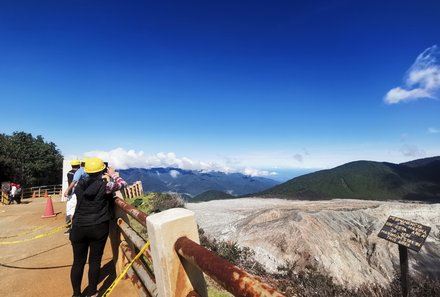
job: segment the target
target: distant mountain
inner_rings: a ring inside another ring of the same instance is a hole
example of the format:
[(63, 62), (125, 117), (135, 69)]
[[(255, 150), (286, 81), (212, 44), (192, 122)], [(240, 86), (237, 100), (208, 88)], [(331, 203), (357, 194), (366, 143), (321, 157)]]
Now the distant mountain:
[(400, 164), (396, 164), (384, 162), (364, 161), (355, 161), (327, 170), (323, 170), (297, 177), (267, 190), (253, 194), (254, 196), (287, 198), (288, 199), (310, 199), (315, 200), (337, 198), (370, 199), (379, 200), (399, 199), (433, 201), (440, 201), (440, 156), (431, 158), (422, 159)]
[(191, 198), (191, 202), (198, 202), (215, 200), (228, 199), (235, 198), (235, 196), (219, 191), (211, 190), (202, 193), (196, 196), (192, 199)]
[(207, 191), (213, 190), (224, 192), (230, 195), (237, 196), (262, 191), (280, 183), (268, 178), (250, 176), (239, 173), (207, 172), (168, 167), (169, 168), (150, 168), (152, 169), (136, 168), (128, 169), (119, 171), (120, 175), (128, 182), (142, 181), (144, 191), (149, 192), (176, 192), (189, 195), (193, 197)]

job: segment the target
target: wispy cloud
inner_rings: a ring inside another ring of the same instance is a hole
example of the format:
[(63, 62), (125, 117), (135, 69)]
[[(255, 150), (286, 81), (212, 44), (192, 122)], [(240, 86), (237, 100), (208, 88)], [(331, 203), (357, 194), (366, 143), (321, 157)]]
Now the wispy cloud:
[(180, 173), (180, 172), (176, 170), (172, 170), (168, 173), (174, 178), (176, 178)]
[(415, 157), (417, 158), (426, 156), (426, 152), (418, 147), (418, 146), (411, 144), (404, 144), (401, 148), (400, 150), (404, 156), (409, 157)]
[(301, 162), (303, 162), (303, 156), (300, 154), (298, 153), (293, 156), (293, 157), (296, 161)]
[(241, 172), (244, 174), (252, 176), (273, 176), (278, 174), (275, 172), (265, 170), (261, 170), (250, 168), (246, 168)]
[[(255, 176), (272, 176), (278, 174), (274, 172), (245, 167), (237, 167), (235, 168), (227, 164), (224, 165), (219, 163), (198, 161), (185, 157), (178, 157), (174, 152), (165, 153), (161, 152), (153, 155), (146, 155), (143, 151), (127, 150), (123, 148), (117, 148), (109, 151), (92, 151), (84, 153), (84, 157), (98, 157), (109, 162), (110, 165), (118, 169), (139, 168), (168, 167), (173, 167), (190, 170), (213, 171), (219, 171), (227, 173), (238, 172), (248, 175)], [(174, 177), (174, 173), (169, 173)]]
[(440, 133), (440, 130), (436, 128), (432, 127), (431, 127), (429, 128), (428, 129), (428, 133), (433, 134), (435, 134)]
[(426, 98), (437, 99), (440, 88), (440, 52), (436, 44), (428, 48), (419, 55), (414, 63), (407, 72), (405, 80), (405, 87), (396, 87), (388, 91), (384, 99), (387, 104), (395, 104), (408, 101), (413, 101)]

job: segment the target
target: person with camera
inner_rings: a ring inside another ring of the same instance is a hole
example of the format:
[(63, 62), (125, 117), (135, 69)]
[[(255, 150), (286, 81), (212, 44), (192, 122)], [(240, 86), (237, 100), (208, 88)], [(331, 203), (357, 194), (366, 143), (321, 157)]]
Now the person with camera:
[[(85, 296), (93, 297), (98, 295), (97, 288), (102, 257), (109, 232), (109, 222), (113, 217), (113, 207), (114, 200), (113, 193), (128, 185), (122, 178), (118, 176), (112, 167), (107, 167), (105, 163), (99, 158), (89, 158), (85, 164), (84, 170), (88, 177), (80, 179), (75, 187), (75, 193), (77, 197), (77, 203), (74, 215), (72, 221), (72, 227), (69, 238), (73, 249), (73, 264), (71, 270), (71, 280), (73, 291), (73, 297), (81, 296), (81, 282), (88, 253), (89, 253), (88, 291)], [(103, 178), (108, 177), (108, 181)]]

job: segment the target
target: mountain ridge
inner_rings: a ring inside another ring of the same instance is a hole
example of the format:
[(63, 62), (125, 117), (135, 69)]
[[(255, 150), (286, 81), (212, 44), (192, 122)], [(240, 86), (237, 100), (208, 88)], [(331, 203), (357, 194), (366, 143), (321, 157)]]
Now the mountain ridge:
[(238, 173), (226, 173), (218, 171), (209, 171), (189, 170), (173, 167), (159, 167), (155, 168), (135, 168), (119, 170), (120, 175), (128, 182), (142, 181), (143, 188), (145, 192), (175, 192), (188, 195), (192, 197), (208, 191), (220, 191), (233, 196), (245, 195), (251, 193), (261, 191), (272, 187), (280, 183), (278, 181), (262, 177), (255, 177)]
[(338, 198), (389, 200), (409, 200), (436, 201), (440, 200), (440, 157), (431, 157), (398, 164), (387, 162), (380, 162), (363, 160), (350, 162), (331, 169), (322, 170), (296, 177), (266, 190), (246, 196), (269, 197), (276, 197), (288, 199), (297, 199), (318, 200)]

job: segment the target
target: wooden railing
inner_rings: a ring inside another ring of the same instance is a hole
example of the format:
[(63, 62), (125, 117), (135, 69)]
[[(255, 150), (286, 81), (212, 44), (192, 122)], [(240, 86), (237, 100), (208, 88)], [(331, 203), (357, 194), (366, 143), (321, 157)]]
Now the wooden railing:
[(124, 265), (132, 260), (138, 251), (147, 243), (134, 229), (128, 217), (134, 218), (142, 227), (141, 233), (146, 233), (151, 247), (143, 254), (144, 258), (135, 262), (133, 266), (128, 270), (128, 274), (140, 296), (167, 297), (182, 297), (195, 296), (208, 297), (204, 272), (235, 296), (273, 296), (280, 297), (285, 296), (273, 288), (224, 259), (211, 252), (199, 244), (199, 235), (194, 213), (189, 210), (181, 208), (170, 209), (159, 213), (148, 216), (143, 212), (126, 203), (122, 198), (116, 198), (116, 223), (110, 237), (118, 275), (123, 269)]
[[(55, 185), (48, 185), (35, 187), (25, 188), (21, 192), (22, 198), (35, 198), (51, 196), (62, 196), (62, 184), (57, 184)], [(131, 185), (130, 185), (122, 190), (122, 197), (127, 198), (132, 198), (142, 196), (143, 192), (142, 183), (139, 181)]]
[(1, 192), (0, 203), (3, 204), (8, 204), (9, 202), (8, 198), (8, 194), (5, 192)]
[[(35, 187), (23, 188), (20, 195), (21, 195), (21, 199), (34, 198), (53, 196), (56, 196), (61, 195), (62, 185), (60, 184), (56, 184), (58, 185), (48, 185)], [(1, 197), (0, 202), (3, 204), (8, 204), (8, 193), (6, 192), (1, 192)]]
[(58, 184), (54, 185), (49, 185), (34, 187), (27, 188), (23, 188), (22, 193), (22, 198), (26, 199), (27, 198), (35, 198), (51, 196), (61, 196), (62, 186), (61, 184)]
[(121, 190), (122, 196), (125, 198), (132, 198), (139, 197), (143, 195), (143, 191), (142, 182), (140, 181), (138, 181), (133, 184), (126, 187)]

